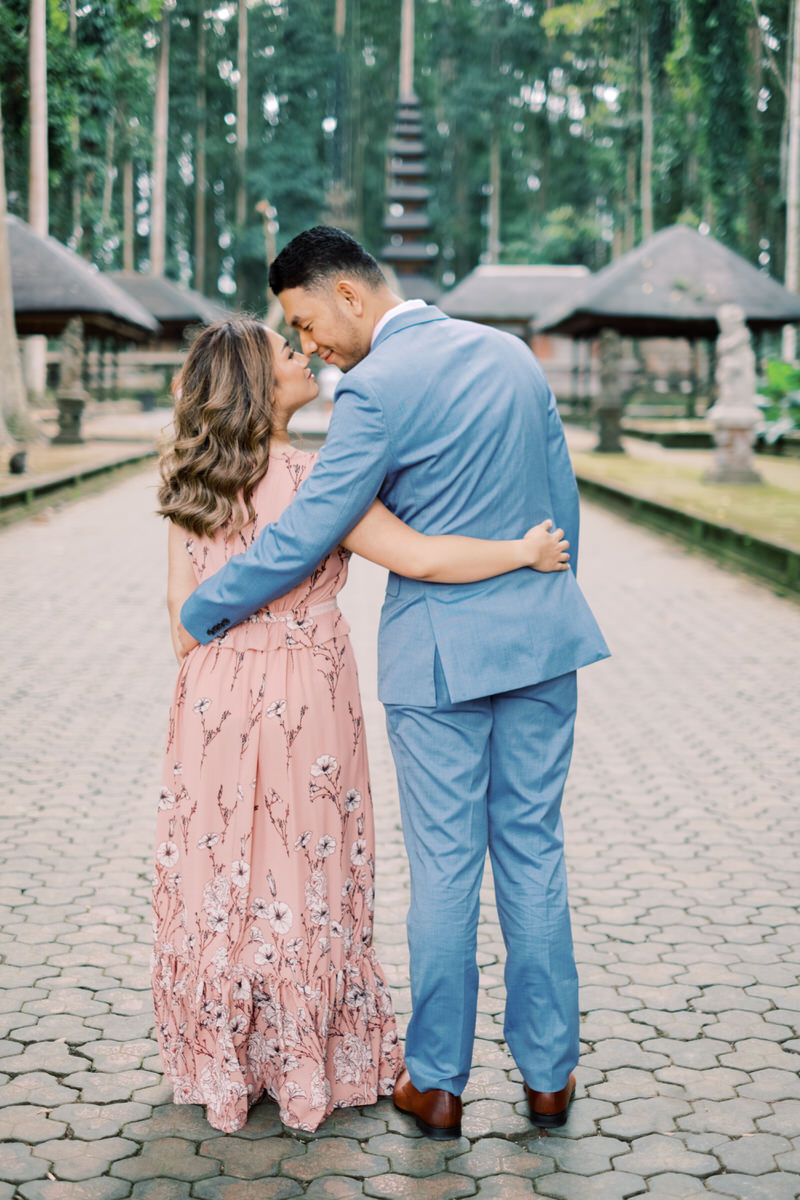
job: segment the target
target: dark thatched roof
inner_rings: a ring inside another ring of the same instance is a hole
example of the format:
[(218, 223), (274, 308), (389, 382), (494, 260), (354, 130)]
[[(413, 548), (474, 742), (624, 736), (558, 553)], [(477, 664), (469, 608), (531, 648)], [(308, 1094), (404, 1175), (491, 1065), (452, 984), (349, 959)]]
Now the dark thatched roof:
[(165, 277), (124, 271), (116, 271), (108, 273), (113, 282), (147, 310), (161, 325), (163, 337), (170, 339), (181, 339), (187, 327), (194, 325), (207, 325), (230, 316), (230, 311), (220, 303), (213, 301), (196, 291), (179, 286), (176, 282)]
[(440, 307), (451, 316), (485, 322), (529, 322), (554, 305), (568, 303), (589, 278), (588, 268), (580, 266), (520, 265), (485, 265), (477, 267), (439, 301)]
[(608, 327), (630, 337), (682, 337), (711, 340), (718, 336), (717, 311), (724, 302), (740, 305), (752, 330), (776, 329), (787, 323), (800, 322), (800, 298), (711, 236), (704, 236), (689, 227), (676, 225), (662, 230), (588, 279), (580, 294), (542, 314), (536, 325), (536, 330), (587, 338)]
[(72, 317), (82, 318), (86, 336), (113, 337), (125, 340), (144, 340), (158, 333), (159, 325), (149, 312), (117, 287), (109, 278), (54, 238), (40, 236), (22, 220), (9, 214), (7, 220), (13, 299), (17, 332), (22, 336), (37, 334), (58, 336)]

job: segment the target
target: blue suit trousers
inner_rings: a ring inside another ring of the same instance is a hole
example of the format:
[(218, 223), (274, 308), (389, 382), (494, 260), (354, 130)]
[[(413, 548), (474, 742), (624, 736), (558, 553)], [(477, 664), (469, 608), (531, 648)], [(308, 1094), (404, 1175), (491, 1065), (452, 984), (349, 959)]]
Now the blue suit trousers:
[(562, 1089), (579, 1057), (578, 985), (569, 917), (560, 807), (572, 750), (576, 697), (576, 672), (512, 691), (457, 703), (451, 701), (437, 654), (435, 662), (436, 706), (386, 705), (387, 726), (398, 777), (404, 836), (411, 870), (411, 901), (407, 920), (413, 1012), (407, 1034), (405, 1059), (414, 1085), (421, 1091), (438, 1087), (459, 1095), (466, 1085), (471, 1065), (477, 1008), (478, 972), (476, 961), (479, 895), (487, 848), (491, 858), (499, 918), (507, 953), (505, 979), (507, 996), (504, 1030), (508, 1047), (528, 1086), (543, 1092)]

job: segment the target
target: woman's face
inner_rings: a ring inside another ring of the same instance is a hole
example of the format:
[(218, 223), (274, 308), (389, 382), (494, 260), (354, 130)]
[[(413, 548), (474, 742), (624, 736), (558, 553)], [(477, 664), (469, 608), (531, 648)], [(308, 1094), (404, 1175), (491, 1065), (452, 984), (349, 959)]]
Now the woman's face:
[(284, 338), (273, 330), (267, 330), (273, 356), (273, 373), (275, 384), (273, 396), (273, 405), (276, 410), (288, 417), (316, 397), (319, 390), (317, 383), (308, 365), (309, 359), (298, 351), (294, 350)]

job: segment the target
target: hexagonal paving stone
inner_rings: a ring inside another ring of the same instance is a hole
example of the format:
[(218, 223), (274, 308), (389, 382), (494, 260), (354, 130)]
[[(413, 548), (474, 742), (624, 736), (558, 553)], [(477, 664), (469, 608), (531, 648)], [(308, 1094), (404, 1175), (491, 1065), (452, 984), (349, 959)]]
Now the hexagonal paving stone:
[(494, 1068), (478, 1067), (471, 1071), (470, 1077), (462, 1098), (466, 1102), (481, 1099), (493, 1099), (515, 1103), (525, 1095), (521, 1084), (511, 1081), (506, 1072)]
[(363, 1181), (345, 1176), (332, 1176), (328, 1178), (318, 1178), (311, 1182), (303, 1194), (313, 1200), (360, 1200), (364, 1195), (364, 1188)]
[(72, 1182), (52, 1180), (35, 1181), (23, 1185), (19, 1190), (19, 1196), (24, 1200), (121, 1200), (129, 1195), (129, 1186), (126, 1181), (104, 1178)]
[(774, 1172), (760, 1177), (730, 1174), (712, 1177), (706, 1180), (706, 1186), (710, 1193), (734, 1197), (738, 1200), (796, 1200), (800, 1192), (800, 1176)]
[[(530, 1120), (527, 1114), (527, 1102), (521, 1100), (520, 1104), (525, 1106), (526, 1112), (518, 1111), (512, 1103), (493, 1100), (480, 1100), (465, 1104), (463, 1112), (462, 1131), (465, 1137), (472, 1139), (493, 1134), (506, 1134), (527, 1133), (530, 1129)], [(570, 1111), (570, 1122), (572, 1120), (577, 1102), (573, 1102)]]
[(144, 1118), (150, 1111), (147, 1106), (131, 1102), (123, 1102), (100, 1105), (84, 1103), (76, 1103), (59, 1106), (51, 1115), (69, 1125), (75, 1137), (86, 1140), (92, 1140), (110, 1137), (120, 1132), (127, 1123)]
[(725, 1170), (731, 1173), (754, 1175), (766, 1174), (777, 1169), (776, 1156), (791, 1150), (791, 1143), (785, 1138), (775, 1135), (763, 1133), (759, 1133), (745, 1137), (718, 1147), (714, 1152)]
[(599, 1043), (592, 1052), (581, 1057), (584, 1064), (595, 1067), (602, 1071), (609, 1071), (621, 1068), (631, 1068), (649, 1071), (668, 1066), (670, 1060), (662, 1053), (653, 1053), (649, 1052), (636, 1043), (621, 1039), (608, 1039)]
[(138, 1146), (133, 1142), (117, 1137), (92, 1141), (73, 1140), (65, 1139), (43, 1143), (34, 1148), (34, 1154), (52, 1164), (52, 1172), (58, 1179), (79, 1181), (90, 1180), (107, 1173), (112, 1164), (119, 1166), (118, 1161), (136, 1153)]
[(22, 1143), (7, 1142), (0, 1145), (0, 1179), (9, 1182), (20, 1182), (44, 1177), (47, 1172), (46, 1164), (33, 1156), (31, 1147)]
[(701, 1177), (712, 1174), (718, 1169), (717, 1160), (709, 1155), (689, 1150), (678, 1138), (654, 1134), (635, 1140), (631, 1146), (631, 1152), (623, 1158), (614, 1157), (615, 1167), (627, 1171), (647, 1177), (665, 1172), (682, 1173)]
[(388, 1159), (390, 1171), (415, 1176), (429, 1175), (447, 1170), (447, 1161), (459, 1153), (460, 1142), (452, 1141), (438, 1141), (427, 1138), (407, 1138), (395, 1133), (388, 1133), (371, 1139), (366, 1143), (366, 1150), (370, 1153)]
[(197, 1148), (192, 1142), (179, 1138), (162, 1138), (145, 1143), (141, 1148), (141, 1153), (135, 1158), (115, 1163), (111, 1171), (112, 1175), (132, 1181), (167, 1178), (188, 1181), (193, 1181), (219, 1174), (220, 1166), (217, 1160), (201, 1157), (197, 1153)]
[(222, 1165), (222, 1174), (247, 1179), (254, 1179), (276, 1173), (282, 1162), (306, 1155), (306, 1144), (289, 1135), (252, 1140), (231, 1136), (208, 1140), (200, 1146), (200, 1154), (218, 1160)]
[[(460, 1172), (478, 1178), (492, 1175), (505, 1174), (524, 1176), (530, 1179), (553, 1170), (552, 1159), (528, 1151), (516, 1143), (498, 1138), (487, 1137), (479, 1140), (466, 1152), (453, 1157), (449, 1163), (449, 1169), (454, 1172)], [(552, 1152), (548, 1143), (548, 1155)], [(536, 1138), (537, 1145), (540, 1139)]]
[(393, 1200), (456, 1200), (460, 1197), (474, 1196), (476, 1189), (475, 1179), (448, 1173), (418, 1179), (404, 1175), (390, 1174), (380, 1175), (366, 1180), (363, 1186), (365, 1195)]
[(307, 1152), (301, 1157), (293, 1158), (283, 1165), (283, 1173), (299, 1180), (311, 1180), (319, 1176), (330, 1175), (344, 1175), (362, 1179), (388, 1172), (389, 1164), (387, 1158), (364, 1152), (357, 1142), (347, 1139), (322, 1139), (308, 1144)]
[(30, 1144), (61, 1137), (66, 1132), (66, 1125), (59, 1122), (58, 1118), (52, 1119), (39, 1107), (32, 1105), (12, 1105), (0, 1109), (0, 1141), (18, 1141)]
[(789, 1137), (797, 1136), (800, 1131), (800, 1101), (794, 1100), (784, 1100), (773, 1103), (773, 1112), (771, 1116), (756, 1120), (760, 1130)]
[(761, 1101), (738, 1098), (718, 1102), (702, 1100), (695, 1103), (692, 1115), (681, 1119), (678, 1123), (681, 1129), (696, 1132), (718, 1132), (731, 1137), (739, 1137), (753, 1134), (757, 1131), (756, 1119), (769, 1114), (769, 1107)]
[(649, 1133), (668, 1133), (674, 1131), (676, 1118), (692, 1112), (690, 1105), (685, 1101), (662, 1097), (655, 1097), (621, 1102), (620, 1114), (600, 1120), (600, 1127), (603, 1132), (624, 1139), (642, 1137)]
[[(316, 1138), (330, 1136), (341, 1136), (363, 1142), (387, 1132), (387, 1120), (389, 1113), (395, 1111), (390, 1100), (386, 1099), (364, 1110), (357, 1107), (336, 1109), (312, 1135), (302, 1134), (307, 1138)], [(276, 1117), (278, 1112), (277, 1106), (269, 1105)]]
[[(723, 1065), (749, 1072), (757, 1071), (766, 1068), (774, 1068), (797, 1072), (800, 1068), (800, 1055), (787, 1052), (772, 1042), (759, 1039), (745, 1039), (737, 1045), (734, 1051), (720, 1056), (720, 1061)], [(2, 1061), (2, 1069), (7, 1070), (6, 1061)]]
[(726, 1100), (742, 1093), (741, 1088), (748, 1080), (748, 1074), (728, 1068), (717, 1067), (713, 1070), (695, 1070), (690, 1068), (673, 1066), (656, 1071), (656, 1077), (658, 1081), (668, 1085), (674, 1085), (689, 1101), (708, 1100)]
[[(643, 1195), (646, 1185), (641, 1177), (619, 1171), (612, 1171), (588, 1177), (581, 1175), (565, 1173), (559, 1173), (536, 1180), (536, 1195), (552, 1197), (556, 1200), (626, 1200), (631, 1197)], [(503, 1193), (498, 1193), (498, 1200), (505, 1200)]]
[(82, 1018), (69, 1014), (53, 1014), (42, 1017), (34, 1026), (15, 1031), (15, 1039), (26, 1044), (37, 1042), (62, 1040), (71, 1045), (81, 1046), (85, 1043), (97, 1040), (100, 1036), (98, 1030), (86, 1024)]
[(648, 1183), (648, 1194), (658, 1197), (662, 1200), (694, 1200), (695, 1197), (708, 1195), (704, 1182), (689, 1176), (667, 1173), (651, 1177)]
[[(115, 1072), (96, 1072), (85, 1069), (67, 1076), (64, 1081), (67, 1086), (79, 1089), (81, 1102), (90, 1103), (107, 1103), (115, 1101), (128, 1101), (139, 1089), (143, 1089), (157, 1082), (158, 1078), (154, 1073), (134, 1069)], [(91, 1064), (85, 1063), (86, 1069)]]
[(86, 1067), (86, 1059), (72, 1055), (66, 1043), (50, 1041), (30, 1044), (23, 1049), (19, 1043), (13, 1043), (19, 1052), (5, 1055), (0, 1060), (3, 1072), (12, 1075), (25, 1074), (41, 1071), (63, 1076)]
[(202, 1200), (291, 1200), (304, 1194), (301, 1187), (296, 1181), (287, 1179), (261, 1178), (251, 1181), (245, 1181), (240, 1178), (220, 1176), (215, 1178), (203, 1180), (193, 1185), (192, 1196)]
[(125, 1136), (143, 1142), (166, 1137), (175, 1137), (200, 1141), (208, 1138), (214, 1132), (207, 1122), (204, 1107), (197, 1105), (181, 1105), (167, 1104), (151, 1110), (143, 1105), (136, 1106), (147, 1110), (143, 1116), (126, 1125), (124, 1129)]
[(191, 1185), (187, 1182), (182, 1182), (172, 1179), (163, 1179), (159, 1180), (147, 1180), (137, 1182), (130, 1194), (132, 1200), (189, 1200)]
[[(582, 1137), (574, 1142), (567, 1139), (546, 1137), (542, 1152), (554, 1159), (560, 1171), (586, 1176), (591, 1176), (609, 1172), (613, 1169), (628, 1172), (626, 1157), (629, 1146), (621, 1140), (606, 1136)], [(616, 1166), (612, 1168), (612, 1159), (616, 1157)]]
[(94, 1072), (112, 1072), (126, 1071), (139, 1068), (145, 1059), (153, 1053), (153, 1042), (148, 1039), (142, 1039), (128, 1043), (100, 1040), (85, 1046), (85, 1054), (92, 1060)]

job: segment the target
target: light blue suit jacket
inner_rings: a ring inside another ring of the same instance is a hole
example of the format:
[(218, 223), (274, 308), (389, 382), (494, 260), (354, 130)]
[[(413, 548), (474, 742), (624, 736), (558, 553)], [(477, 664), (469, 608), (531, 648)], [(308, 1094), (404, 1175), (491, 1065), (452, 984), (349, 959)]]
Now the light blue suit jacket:
[(578, 543), (578, 493), (554, 397), (534, 356), (521, 340), (478, 324), (450, 319), (432, 305), (404, 311), (385, 323), (370, 353), (339, 384), (328, 435), (316, 466), (281, 519), (265, 528), (252, 546), (199, 586), (183, 607), (182, 624), (203, 643), (300, 583), (361, 518), (377, 495), (401, 519), (423, 533), (514, 539), (548, 516), (564, 528), (571, 545), (572, 570), (550, 574), (521, 569), (481, 583), (452, 585), (415, 581), (390, 574), (381, 619), (379, 643), (379, 698), (385, 703), (435, 706), (434, 661), (437, 650), (452, 701), (491, 695), (553, 678), (608, 656), (607, 646), (575, 579)]

